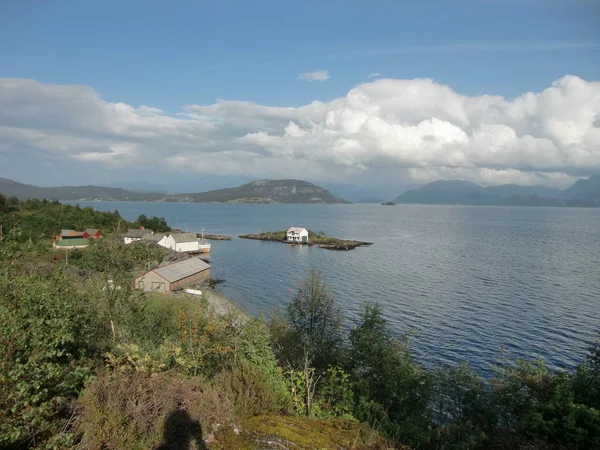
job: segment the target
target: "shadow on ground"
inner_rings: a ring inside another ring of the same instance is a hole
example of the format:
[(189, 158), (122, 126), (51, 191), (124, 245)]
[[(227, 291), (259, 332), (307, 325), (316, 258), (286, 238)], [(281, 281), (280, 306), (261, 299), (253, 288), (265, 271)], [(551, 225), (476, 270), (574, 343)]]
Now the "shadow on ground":
[[(209, 450), (203, 439), (202, 427), (198, 421), (193, 421), (187, 411), (179, 409), (174, 411), (170, 414), (165, 422), (163, 438), (163, 443), (155, 450)], [(190, 446), (191, 442), (195, 445)]]

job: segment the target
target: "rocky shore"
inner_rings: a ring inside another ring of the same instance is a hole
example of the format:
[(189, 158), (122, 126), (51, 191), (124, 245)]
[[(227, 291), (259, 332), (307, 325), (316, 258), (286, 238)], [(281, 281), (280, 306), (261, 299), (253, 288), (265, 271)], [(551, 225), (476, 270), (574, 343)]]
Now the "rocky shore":
[(256, 240), (280, 242), (295, 245), (301, 245), (316, 246), (320, 248), (331, 250), (352, 250), (358, 247), (364, 247), (372, 245), (374, 244), (370, 242), (353, 240), (346, 240), (328, 236), (322, 233), (315, 233), (309, 230), (309, 242), (305, 244), (299, 244), (289, 243), (286, 239), (287, 234), (286, 231), (271, 231), (254, 234), (250, 234), (240, 235), (239, 238)]

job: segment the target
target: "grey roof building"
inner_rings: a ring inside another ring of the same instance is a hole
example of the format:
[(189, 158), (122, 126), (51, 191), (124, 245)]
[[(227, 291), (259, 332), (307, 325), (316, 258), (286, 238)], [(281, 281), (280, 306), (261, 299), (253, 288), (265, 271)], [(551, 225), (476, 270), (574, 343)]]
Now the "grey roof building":
[(204, 280), (210, 277), (210, 270), (211, 266), (197, 257), (193, 257), (188, 259), (151, 270), (141, 275), (135, 279), (135, 287), (146, 292), (167, 292), (181, 288), (187, 284), (194, 283)]
[(157, 233), (153, 234), (149, 233), (144, 234), (140, 240), (157, 243), (166, 235), (163, 233)]
[(172, 233), (171, 235), (176, 243), (198, 242), (198, 238), (196, 234), (197, 233), (188, 232), (184, 233)]
[(124, 237), (129, 238), (140, 238), (140, 239), (146, 234), (148, 234), (152, 232), (150, 230), (140, 229), (130, 229), (125, 233)]

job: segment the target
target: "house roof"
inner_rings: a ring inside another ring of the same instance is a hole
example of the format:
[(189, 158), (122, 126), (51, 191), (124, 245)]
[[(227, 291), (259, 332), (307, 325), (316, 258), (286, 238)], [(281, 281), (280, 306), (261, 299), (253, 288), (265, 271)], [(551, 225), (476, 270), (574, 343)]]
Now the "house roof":
[(89, 243), (88, 239), (82, 238), (74, 238), (70, 239), (60, 239), (54, 244), (58, 247), (77, 246), (85, 246), (89, 245)]
[(99, 229), (87, 229), (84, 231), (90, 235), (95, 235), (101, 230)]
[(157, 242), (161, 240), (165, 235), (164, 233), (156, 233), (154, 234), (148, 233), (142, 236), (142, 240), (147, 241), (153, 242)]
[(175, 282), (201, 272), (210, 268), (211, 266), (197, 257), (193, 257), (188, 259), (162, 267), (157, 268), (152, 271), (159, 275), (170, 282)]
[(287, 231), (287, 233), (291, 233), (291, 232), (300, 234), (302, 231), (306, 231), (306, 229), (305, 228), (297, 227), (290, 227)]
[(193, 233), (189, 232), (191, 233), (172, 233), (171, 235), (176, 243), (198, 242), (198, 238), (196, 234), (197, 233)]
[(143, 229), (130, 229), (125, 233), (125, 237), (132, 238), (141, 238), (145, 235), (151, 233), (151, 231)]

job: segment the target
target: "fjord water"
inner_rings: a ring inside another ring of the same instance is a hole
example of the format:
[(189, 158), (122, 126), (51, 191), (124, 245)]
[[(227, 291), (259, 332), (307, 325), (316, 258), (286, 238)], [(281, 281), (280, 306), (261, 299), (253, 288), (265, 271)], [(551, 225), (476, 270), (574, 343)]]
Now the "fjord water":
[(316, 205), (276, 205), (83, 202), (100, 210), (118, 210), (125, 219), (133, 220), (140, 214), (164, 216), (170, 225), (184, 230), (232, 235), (301, 226), (333, 236), (374, 242), (374, 246), (345, 252), (238, 239), (212, 242), (212, 277), (226, 280), (219, 288), (250, 314), (268, 313), (272, 307), (284, 305), (292, 296), (297, 281), (312, 267), (321, 271), (333, 289), (337, 301), (350, 320), (356, 317), (362, 302), (367, 300), (379, 302), (397, 334), (414, 329), (413, 347), (417, 359), (428, 366), (454, 364), (465, 360), (485, 374), (503, 345), (509, 356), (533, 359), (541, 357), (555, 368), (571, 367), (581, 360), (600, 325), (600, 209), (442, 206)]

